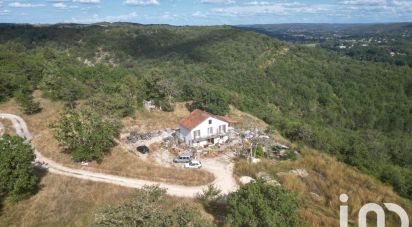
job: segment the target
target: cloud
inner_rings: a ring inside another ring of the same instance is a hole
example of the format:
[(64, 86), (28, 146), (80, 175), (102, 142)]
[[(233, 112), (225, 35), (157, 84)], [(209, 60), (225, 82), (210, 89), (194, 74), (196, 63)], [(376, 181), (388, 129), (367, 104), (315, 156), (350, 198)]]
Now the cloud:
[(107, 22), (129, 21), (139, 17), (139, 15), (135, 12), (131, 12), (131, 13), (119, 15), (111, 16), (101, 16), (97, 14), (92, 15), (91, 18), (81, 18), (83, 19), (75, 18), (71, 18), (70, 20), (66, 20), (65, 22), (68, 23), (94, 23), (106, 21)]
[(100, 0), (73, 0), (73, 2), (85, 4), (99, 4), (100, 2)]
[(209, 13), (206, 12), (196, 11), (193, 13), (192, 14), (193, 17), (201, 18), (205, 18), (209, 17)]
[(247, 2), (243, 4), (245, 5), (268, 5), (272, 4), (266, 1), (251, 1), (253, 2)]
[(67, 5), (61, 2), (57, 3), (55, 3), (54, 2), (53, 7), (61, 9), (66, 9), (67, 7)]
[(386, 0), (345, 0), (340, 2), (343, 4), (346, 5), (352, 5), (369, 6), (386, 5)]
[(8, 10), (7, 9), (3, 10), (0, 10), (0, 15), (6, 15), (12, 12), (10, 11), (12, 10)]
[(127, 5), (141, 6), (152, 5), (159, 5), (159, 1), (157, 0), (124, 0), (123, 3)]
[(412, 1), (403, 1), (395, 0), (391, 3), (394, 3), (392, 4), (398, 7), (400, 7), (406, 9), (404, 8), (411, 10), (412, 10)]
[(200, 0), (201, 3), (206, 4), (234, 4), (235, 2), (235, 0)]
[(43, 7), (46, 5), (42, 4), (34, 4), (28, 3), (16, 2), (13, 2), (9, 3), (9, 6), (15, 8), (30, 8), (39, 7)]
[(55, 8), (64, 10), (65, 9), (74, 9), (79, 7), (76, 5), (68, 5), (63, 2), (57, 2), (52, 4)]
[(285, 2), (281, 3), (252, 2), (251, 4), (250, 2), (243, 5), (230, 7), (220, 8), (216, 8), (212, 10), (215, 13), (225, 16), (251, 16), (269, 14), (273, 15), (277, 15), (308, 14), (320, 13), (324, 12), (328, 10), (330, 6), (328, 5), (308, 5), (301, 3), (296, 2), (288, 3)]

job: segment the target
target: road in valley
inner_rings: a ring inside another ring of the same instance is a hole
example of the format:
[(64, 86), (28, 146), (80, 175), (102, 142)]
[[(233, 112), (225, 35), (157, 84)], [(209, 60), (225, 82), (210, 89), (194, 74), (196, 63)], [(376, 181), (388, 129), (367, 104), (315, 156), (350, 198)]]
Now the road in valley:
[[(204, 189), (208, 185), (198, 186), (186, 186), (153, 181), (144, 180), (113, 175), (89, 171), (67, 167), (43, 156), (39, 151), (33, 148), (36, 156), (36, 163), (42, 163), (43, 167), (48, 169), (49, 172), (86, 180), (109, 183), (122, 186), (134, 188), (140, 188), (146, 185), (151, 185), (155, 184), (167, 189), (167, 193), (174, 196), (185, 197), (194, 197)], [(203, 169), (210, 172), (215, 176), (215, 180), (211, 183), (222, 190), (222, 193), (228, 193), (234, 191), (238, 188), (237, 184), (233, 176), (233, 169), (234, 165), (229, 158), (218, 157), (220, 158), (207, 159), (202, 160), (203, 165)], [(17, 135), (25, 139), (26, 143), (30, 143), (32, 137), (28, 129), (26, 122), (20, 117), (16, 115), (4, 113), (0, 113), (0, 118), (10, 120)]]

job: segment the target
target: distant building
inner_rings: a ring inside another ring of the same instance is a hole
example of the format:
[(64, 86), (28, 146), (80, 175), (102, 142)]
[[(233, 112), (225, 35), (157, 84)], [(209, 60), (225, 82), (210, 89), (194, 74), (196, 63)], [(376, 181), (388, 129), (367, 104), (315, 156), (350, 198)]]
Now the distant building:
[(187, 116), (181, 119), (179, 123), (180, 134), (179, 138), (184, 141), (187, 145), (196, 147), (203, 146), (209, 144), (217, 144), (226, 142), (229, 138), (229, 130), (233, 129), (228, 127), (231, 122), (232, 123), (228, 117), (224, 116), (220, 116), (214, 115), (198, 109), (196, 109)]

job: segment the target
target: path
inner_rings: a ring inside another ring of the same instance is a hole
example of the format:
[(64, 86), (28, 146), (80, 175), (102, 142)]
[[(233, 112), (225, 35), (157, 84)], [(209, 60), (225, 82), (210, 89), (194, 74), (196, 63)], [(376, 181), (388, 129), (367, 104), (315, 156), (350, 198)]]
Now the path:
[[(183, 197), (194, 197), (204, 189), (208, 185), (200, 186), (187, 186), (144, 180), (94, 172), (71, 168), (65, 166), (45, 157), (38, 151), (34, 149), (36, 157), (36, 162), (44, 163), (44, 167), (48, 168), (51, 173), (59, 174), (87, 180), (109, 183), (132, 188), (140, 188), (146, 185), (156, 184), (163, 188), (167, 188), (167, 193), (171, 195)], [(237, 184), (233, 177), (233, 168), (234, 164), (227, 159), (221, 158), (216, 158), (214, 159), (208, 159), (202, 160), (205, 170), (214, 174), (215, 180), (212, 184), (221, 189), (223, 193), (227, 193), (237, 190)], [(16, 134), (26, 140), (29, 143), (32, 137), (28, 129), (25, 121), (20, 117), (12, 114), (0, 113), (0, 118), (7, 119), (11, 121), (14, 129), (16, 130)]]

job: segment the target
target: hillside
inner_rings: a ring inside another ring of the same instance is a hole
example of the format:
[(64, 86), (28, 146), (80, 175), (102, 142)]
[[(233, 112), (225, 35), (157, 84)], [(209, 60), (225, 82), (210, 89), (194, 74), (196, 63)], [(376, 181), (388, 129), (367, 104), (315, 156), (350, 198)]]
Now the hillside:
[(359, 60), (363, 60), (386, 63), (403, 66), (406, 65), (412, 67), (412, 44), (411, 40), (412, 34), (412, 23), (403, 23), (360, 24), (270, 24), (237, 26), (241, 29), (259, 32), (284, 41), (313, 46), (333, 51), (341, 55), (350, 57)]
[[(197, 104), (208, 102), (210, 108), (223, 113), (229, 108), (219, 108), (231, 104), (262, 119), (293, 141), (300, 142), (334, 155), (339, 159), (393, 186), (400, 195), (411, 198), (412, 128), (412, 72), (410, 68), (354, 60), (323, 50), (291, 45), (273, 39), (267, 36), (226, 27), (186, 27), (123, 25), (110, 24), (109, 26), (94, 25), (90, 26), (48, 26), (42, 27), (3, 25), (0, 30), (0, 86), (2, 90), (0, 101), (5, 101), (17, 90), (33, 91), (40, 88), (49, 99), (65, 101), (71, 107), (77, 99), (85, 99), (122, 116), (128, 115), (145, 98), (164, 98), (170, 95), (181, 101), (195, 100)], [(160, 78), (167, 81), (166, 94), (160, 93), (151, 82)]]
[[(395, 202), (403, 207), (411, 217), (412, 207), (411, 202), (398, 196), (391, 188), (329, 156), (307, 148), (301, 148), (302, 154), (297, 161), (281, 161), (265, 160), (258, 164), (252, 164), (244, 160), (236, 160), (235, 176), (249, 176), (256, 177), (260, 172), (265, 172), (279, 180), (283, 186), (294, 192), (302, 204), (299, 214), (305, 220), (306, 226), (334, 226), (339, 224), (339, 204), (337, 194), (346, 193), (350, 196), (350, 223), (355, 223), (360, 206), (368, 202), (374, 202), (379, 203), (388, 201)], [(40, 171), (41, 183), (41, 189), (30, 198), (16, 203), (6, 203), (0, 213), (0, 226), (87, 226), (93, 224), (97, 213), (105, 207), (114, 207), (123, 202), (132, 199), (135, 193), (130, 189), (109, 184), (83, 180), (49, 173), (45, 174)], [(89, 163), (89, 167), (81, 167), (77, 164), (70, 161), (68, 154), (60, 153), (55, 140), (51, 135), (51, 130), (46, 125), (58, 117), (58, 113), (62, 108), (61, 102), (52, 102), (41, 97), (37, 90), (34, 95), (36, 101), (40, 102), (43, 109), (41, 113), (33, 115), (24, 115), (17, 107), (13, 99), (0, 104), (0, 112), (6, 112), (20, 115), (27, 120), (29, 128), (33, 130), (34, 139), (33, 143), (41, 152), (54, 160), (71, 167), (96, 171), (112, 168), (118, 170), (112, 174), (121, 175), (121, 171), (130, 174), (140, 171), (135, 177), (145, 179), (147, 173), (154, 180), (160, 180), (156, 175), (163, 175), (162, 167), (151, 165), (128, 152), (122, 150), (117, 147), (112, 150), (111, 154), (105, 157), (102, 163)], [(142, 110), (136, 111), (136, 119), (129, 117), (123, 118), (123, 130), (138, 126), (150, 131), (173, 126), (180, 117), (188, 112), (182, 103), (178, 103), (174, 112), (158, 112), (150, 113)], [(263, 129), (267, 126), (264, 122), (231, 106), (229, 116), (238, 122), (236, 127), (243, 128), (257, 127)], [(169, 198), (174, 204), (188, 203), (200, 209), (205, 215), (211, 218), (197, 200), (173, 197)], [(304, 167), (309, 173), (308, 177), (303, 178), (291, 175), (281, 176), (281, 173)], [(175, 169), (166, 176), (168, 180), (177, 182), (176, 175), (184, 176), (187, 180), (194, 176), (193, 172), (189, 177), (179, 170)], [(394, 215), (390, 215), (387, 220), (386, 225), (391, 226), (398, 222)], [(275, 139), (285, 144), (291, 144), (279, 135), (275, 135)], [(13, 132), (9, 124), (5, 124), (7, 133)], [(221, 213), (217, 215), (213, 213), (218, 224)], [(4, 119), (2, 123), (10, 123)]]

